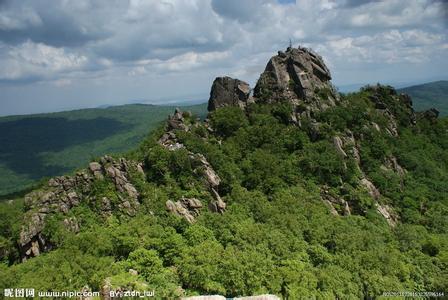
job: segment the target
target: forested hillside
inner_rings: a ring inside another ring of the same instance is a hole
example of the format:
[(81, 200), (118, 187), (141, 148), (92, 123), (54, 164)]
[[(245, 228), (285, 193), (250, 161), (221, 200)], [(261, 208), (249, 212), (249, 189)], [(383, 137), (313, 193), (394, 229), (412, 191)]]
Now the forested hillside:
[[(0, 118), (0, 191), (0, 195), (16, 192), (32, 185), (43, 177), (60, 175), (74, 170), (83, 166), (92, 159), (108, 153), (121, 153), (136, 147), (149, 132), (161, 124), (168, 114), (174, 110), (174, 106), (160, 106), (136, 104), (130, 105), (117, 106), (101, 109), (84, 109), (80, 110), (45, 114), (5, 117)], [(206, 105), (197, 105), (183, 108), (204, 116), (206, 112)]]
[(440, 118), (432, 111), (415, 113), (409, 97), (388, 86), (367, 86), (355, 93), (340, 96), (331, 85), (331, 75), (319, 55), (306, 48), (290, 48), (272, 57), (252, 93), (248, 83), (228, 77), (219, 77), (214, 81), (208, 106), (210, 114), (204, 122), (188, 112), (177, 111), (134, 150), (122, 156), (106, 156), (90, 163), (88, 167), (70, 175), (53, 178), (23, 198), (0, 204), (0, 247), (0, 288), (21, 286), (44, 290), (76, 290), (87, 289), (104, 293), (117, 290), (154, 290), (157, 298), (177, 298), (190, 295), (219, 294), (229, 297), (265, 294), (274, 294), (284, 299), (374, 299), (388, 291), (447, 292), (448, 286), (448, 118)]
[(442, 116), (448, 116), (448, 81), (438, 81), (417, 85), (416, 85), (400, 89), (398, 91), (409, 94), (412, 98), (414, 103), (414, 109), (417, 111), (421, 111), (426, 110), (432, 108), (436, 108), (440, 112)]

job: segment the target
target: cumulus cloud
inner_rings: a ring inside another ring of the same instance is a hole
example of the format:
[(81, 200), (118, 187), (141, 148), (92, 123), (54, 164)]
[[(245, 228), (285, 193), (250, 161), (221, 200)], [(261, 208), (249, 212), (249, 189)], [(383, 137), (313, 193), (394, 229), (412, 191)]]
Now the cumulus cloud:
[(328, 52), (332, 51), (335, 57), (354, 62), (364, 62), (368, 63), (381, 62), (385, 62), (391, 64), (401, 62), (405, 62), (418, 63), (428, 61), (434, 55), (443, 50), (444, 35), (440, 34), (433, 34), (419, 30), (407, 30), (405, 31), (391, 30), (370, 36), (366, 35), (355, 37), (338, 38), (330, 40), (320, 46), (323, 51)]
[(208, 87), (209, 83), (202, 80), (225, 73), (241, 76), (246, 80), (253, 82), (268, 60), (277, 50), (287, 48), (290, 38), (295, 45), (301, 44), (313, 48), (322, 54), (327, 62), (339, 75), (340, 82), (350, 83), (351, 79), (346, 74), (355, 71), (358, 80), (368, 80), (368, 67), (379, 66), (398, 77), (397, 66), (404, 63), (414, 66), (415, 73), (421, 72), (421, 64), (434, 64), (433, 72), (444, 74), (447, 65), (439, 62), (448, 56), (447, 22), (447, 2), (442, 0), (295, 0), (225, 0), (64, 0), (60, 1), (44, 0), (0, 0), (0, 81), (12, 83), (48, 82), (54, 87), (65, 86), (69, 83), (87, 81), (106, 82), (113, 78), (126, 84), (124, 78), (149, 78), (166, 76), (168, 81), (175, 73), (196, 78), (196, 89), (203, 85)]
[(154, 0), (140, 1), (134, 0), (129, 2), (129, 6), (122, 12), (122, 16), (110, 24), (109, 28), (113, 28), (114, 35), (100, 41), (92, 47), (93, 51), (98, 54), (116, 60), (128, 61), (153, 58), (168, 59), (172, 57), (192, 51), (199, 52), (216, 51), (231, 46), (236, 39), (210, 8), (210, 4), (208, 0), (186, 1), (158, 1)]
[(45, 78), (52, 79), (56, 75), (64, 72), (65, 75), (72, 71), (81, 69), (86, 64), (89, 59), (85, 56), (72, 53), (68, 53), (65, 49), (52, 47), (44, 44), (28, 41), (16, 46), (3, 46), (0, 49), (6, 50), (2, 55), (0, 60), (3, 67), (0, 70), (0, 80), (4, 80), (8, 81), (29, 79), (38, 78)]
[(72, 47), (77, 46), (82, 46), (90, 41), (94, 41), (105, 37), (110, 34), (105, 22), (107, 15), (110, 11), (109, 7), (115, 7), (113, 1), (108, 2), (100, 0), (95, 5), (94, 2), (82, 0), (78, 1), (60, 1), (56, 2), (48, 0), (29, 0), (19, 1), (6, 0), (4, 4), (0, 7), (0, 40), (7, 43), (14, 44), (18, 44), (28, 40), (38, 43), (44, 43), (48, 45), (57, 47), (66, 46)]

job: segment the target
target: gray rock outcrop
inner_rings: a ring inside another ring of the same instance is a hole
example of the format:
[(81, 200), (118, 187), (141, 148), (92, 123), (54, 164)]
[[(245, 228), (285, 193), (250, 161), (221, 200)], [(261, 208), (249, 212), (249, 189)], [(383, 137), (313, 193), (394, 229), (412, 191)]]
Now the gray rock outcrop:
[(421, 118), (428, 120), (431, 122), (435, 122), (439, 115), (439, 111), (437, 109), (433, 108), (430, 109), (419, 113), (418, 112), (418, 117)]
[[(167, 130), (158, 141), (160, 145), (171, 151), (175, 151), (181, 149), (186, 149), (191, 160), (194, 168), (193, 172), (204, 179), (204, 185), (208, 190), (213, 198), (208, 207), (210, 211), (218, 213), (224, 213), (227, 204), (221, 198), (217, 191), (221, 182), (221, 179), (208, 161), (205, 156), (199, 153), (194, 153), (188, 150), (178, 139), (176, 135), (176, 131), (187, 131), (191, 130), (192, 124), (186, 124), (184, 114), (176, 108), (175, 115), (169, 116)], [(177, 215), (184, 217), (188, 222), (193, 223), (195, 219), (199, 214), (199, 211), (203, 204), (198, 200), (201, 205), (200, 207), (194, 207), (190, 205), (190, 199), (182, 198), (184, 199), (174, 202), (169, 199), (166, 203), (167, 210)], [(223, 104), (218, 104), (219, 107), (226, 106)]]
[(375, 206), (377, 210), (378, 213), (383, 216), (390, 226), (392, 227), (396, 226), (397, 222), (398, 222), (398, 218), (396, 214), (390, 206), (383, 204), (376, 203)]
[(178, 201), (174, 202), (170, 200), (166, 201), (166, 206), (167, 210), (179, 216), (183, 217), (190, 223), (194, 223), (195, 219), (199, 214), (199, 211), (203, 206), (201, 201), (195, 198), (184, 198), (184, 197)]
[(249, 99), (251, 90), (249, 84), (243, 81), (229, 77), (217, 77), (214, 81), (211, 88), (210, 96), (208, 104), (208, 110), (211, 111), (215, 110), (218, 108), (228, 106), (234, 106), (245, 107)]
[[(99, 213), (105, 217), (111, 215), (114, 210), (118, 213), (130, 216), (136, 215), (139, 205), (139, 193), (130, 181), (131, 168), (140, 173), (141, 165), (135, 162), (129, 161), (123, 158), (116, 160), (108, 156), (104, 156), (97, 162), (90, 162), (88, 169), (78, 172), (73, 176), (63, 176), (52, 178), (48, 181), (47, 187), (31, 192), (25, 196), (25, 207), (27, 211), (24, 218), (24, 224), (21, 229), (18, 242), (23, 260), (40, 255), (40, 254), (53, 248), (51, 243), (42, 232), (45, 227), (47, 217), (53, 214), (60, 213), (66, 215), (72, 208), (77, 206), (86, 199), (88, 199), (93, 183), (98, 180), (110, 180), (114, 186), (118, 200), (114, 208), (109, 198), (95, 199), (100, 202)], [(80, 226), (75, 217), (68, 217), (63, 220), (63, 225), (69, 230), (76, 233), (80, 230)]]
[(249, 95), (251, 90), (248, 84), (240, 80), (227, 77), (217, 77), (213, 83), (208, 104), (208, 109), (210, 112), (222, 107), (231, 105), (245, 108), (248, 103), (287, 103), (291, 104), (294, 110), (290, 118), (291, 122), (300, 124), (300, 119), (304, 116), (313, 119), (313, 114), (336, 105), (340, 100), (339, 95), (331, 83), (331, 75), (322, 58), (310, 49), (301, 47), (295, 48), (290, 47), (285, 52), (279, 51), (277, 55), (271, 58), (256, 84), (253, 96)]
[(327, 186), (323, 186), (321, 189), (320, 193), (321, 197), (324, 202), (328, 207), (330, 209), (330, 213), (335, 216), (340, 215), (351, 215), (351, 209), (348, 202), (346, 201), (342, 198), (331, 194)]
[(360, 182), (362, 186), (364, 186), (367, 191), (372, 198), (376, 200), (378, 200), (380, 196), (380, 192), (379, 191), (371, 181), (366, 178), (362, 178)]
[(339, 97), (331, 83), (331, 75), (322, 58), (311, 50), (303, 47), (295, 48), (289, 47), (285, 52), (279, 51), (277, 55), (272, 57), (260, 77), (254, 89), (254, 97), (259, 101), (271, 103), (286, 101), (297, 106), (301, 104), (305, 107), (312, 111), (317, 109), (321, 110), (334, 105), (338, 101)]

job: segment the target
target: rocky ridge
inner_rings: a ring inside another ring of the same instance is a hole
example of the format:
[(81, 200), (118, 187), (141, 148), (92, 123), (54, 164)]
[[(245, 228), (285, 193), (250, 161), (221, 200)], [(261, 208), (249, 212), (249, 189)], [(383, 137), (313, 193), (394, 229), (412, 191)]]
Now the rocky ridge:
[[(127, 160), (123, 158), (115, 159), (109, 156), (104, 156), (98, 161), (91, 162), (87, 169), (78, 172), (72, 176), (63, 176), (51, 178), (46, 187), (32, 192), (25, 196), (25, 206), (27, 211), (25, 216), (18, 243), (23, 261), (52, 249), (53, 245), (43, 233), (46, 223), (47, 217), (60, 212), (66, 217), (63, 221), (64, 226), (70, 231), (77, 232), (81, 229), (75, 217), (69, 217), (70, 210), (83, 202), (93, 206), (102, 217), (107, 218), (113, 214), (117, 214), (132, 217), (137, 213), (140, 205), (140, 194), (132, 182), (133, 176), (145, 176), (143, 163)], [(209, 191), (213, 199), (208, 205), (210, 211), (218, 213), (224, 213), (227, 204), (220, 197), (218, 190), (221, 180), (208, 161), (202, 154), (189, 152), (189, 157), (196, 165), (195, 172), (204, 179), (204, 184)], [(176, 136), (176, 130), (189, 131), (193, 125), (186, 122), (186, 118), (191, 115), (187, 112), (176, 110), (174, 114), (168, 118), (165, 132), (157, 142), (161, 145), (172, 152), (186, 147), (179, 143)], [(200, 199), (183, 197), (177, 201), (169, 200), (165, 203), (167, 210), (193, 223), (204, 206)], [(99, 199), (91, 195), (96, 184), (109, 183), (116, 199), (104, 196)]]
[[(209, 103), (209, 109), (211, 110), (230, 105), (238, 106), (244, 109), (249, 103), (266, 103), (271, 104), (286, 103), (292, 106), (293, 112), (290, 118), (290, 122), (303, 128), (302, 120), (307, 119), (310, 123), (308, 128), (311, 139), (317, 139), (320, 134), (321, 125), (314, 116), (332, 107), (343, 105), (341, 98), (331, 82), (331, 74), (321, 57), (310, 49), (301, 47), (295, 48), (289, 47), (285, 52), (281, 51), (270, 59), (264, 71), (261, 75), (253, 91), (253, 95), (239, 91), (235, 86), (245, 86), (244, 91), (247, 91), (248, 84), (240, 80), (227, 77), (216, 79), (212, 86)], [(408, 124), (415, 125), (417, 117), (431, 119), (437, 118), (437, 111), (431, 110), (417, 115), (412, 108), (412, 102), (409, 96), (405, 94), (399, 94), (391, 87), (372, 86), (365, 88), (373, 93), (369, 99), (373, 104), (376, 110), (387, 119), (386, 125), (372, 124), (370, 130), (383, 131), (393, 137), (399, 136), (397, 115), (401, 116)], [(389, 205), (381, 203), (381, 195), (378, 189), (366, 175), (362, 169), (359, 146), (363, 136), (356, 135), (351, 131), (347, 129), (333, 137), (333, 143), (336, 150), (346, 162), (353, 159), (360, 174), (359, 185), (363, 187), (375, 202), (378, 213), (382, 215), (392, 227), (398, 222), (398, 216)], [(335, 215), (349, 215), (354, 211), (349, 201), (331, 195), (324, 185), (321, 192), (322, 199), (329, 207), (331, 213)], [(407, 171), (397, 163), (397, 159), (393, 156), (389, 156), (384, 162), (383, 168), (395, 172), (402, 178)], [(382, 99), (386, 96), (391, 98), (394, 103), (384, 103)], [(399, 111), (393, 107), (400, 107)]]
[[(217, 191), (221, 182), (219, 175), (215, 171), (205, 157), (201, 154), (188, 151), (189, 158), (197, 165), (193, 172), (201, 175), (205, 181), (204, 183), (206, 187), (210, 192), (214, 200), (209, 203), (208, 207), (211, 212), (223, 213), (226, 207), (226, 203), (221, 198)], [(191, 130), (193, 125), (187, 123), (185, 118), (191, 116), (189, 112), (183, 113), (177, 108), (173, 116), (169, 116), (166, 131), (158, 141), (159, 144), (171, 151), (175, 151), (179, 149), (186, 149), (185, 145), (179, 142), (176, 135), (176, 130), (187, 131)], [(188, 222), (193, 223), (195, 219), (195, 217), (199, 215), (199, 210), (204, 206), (200, 200), (193, 198), (183, 198), (175, 202), (169, 199), (166, 203), (167, 210), (177, 215), (184, 217)]]
[[(72, 176), (62, 176), (50, 179), (46, 187), (28, 194), (25, 198), (27, 212), (18, 242), (24, 261), (54, 247), (43, 233), (48, 215), (59, 213), (66, 216), (63, 222), (67, 229), (76, 232), (81, 230), (77, 220), (69, 214), (70, 210), (82, 203), (95, 203), (94, 207), (102, 217), (106, 217), (116, 214), (132, 217), (137, 213), (140, 205), (140, 194), (132, 179), (136, 176), (145, 176), (145, 163), (105, 156), (98, 161), (91, 162), (88, 168), (79, 172)], [(208, 106), (209, 112), (228, 106), (235, 106), (245, 110), (251, 103), (286, 104), (292, 106), (292, 113), (289, 119), (290, 123), (307, 130), (311, 138), (319, 135), (320, 124), (316, 116), (320, 113), (336, 106), (343, 105), (343, 101), (331, 83), (331, 75), (322, 58), (311, 50), (303, 47), (295, 48), (289, 47), (285, 52), (281, 51), (271, 58), (256, 85), (252, 96), (250, 86), (246, 82), (228, 77), (219, 77), (214, 80), (211, 90)], [(168, 211), (183, 218), (189, 223), (193, 223), (202, 210), (206, 208), (215, 213), (224, 213), (226, 204), (219, 194), (222, 179), (203, 154), (190, 151), (178, 138), (179, 132), (187, 132), (201, 125), (211, 134), (215, 131), (208, 122), (191, 121), (191, 114), (177, 109), (167, 120), (165, 130), (158, 140), (158, 144), (170, 151), (186, 150), (194, 168), (194, 173), (201, 177), (212, 201), (184, 196), (166, 201), (165, 206)], [(437, 111), (433, 110), (418, 114), (413, 111), (411, 99), (407, 95), (399, 94), (392, 88), (374, 86), (368, 88), (372, 94), (369, 99), (373, 104), (376, 111), (382, 114), (388, 121), (384, 124), (371, 123), (369, 130), (384, 132), (393, 137), (399, 135), (398, 128), (399, 121), (415, 124), (417, 118), (425, 118), (431, 120), (437, 118)], [(359, 174), (359, 184), (374, 201), (377, 210), (392, 227), (398, 222), (398, 218), (392, 207), (383, 202), (380, 191), (365, 174), (361, 163), (360, 142), (364, 137), (347, 129), (332, 136), (334, 148), (347, 164), (350, 160), (355, 161)], [(344, 199), (334, 194), (324, 185), (321, 189), (321, 198), (328, 206), (331, 213), (335, 215), (351, 215), (355, 209), (349, 199)], [(97, 184), (108, 183), (117, 199), (104, 196), (99, 199), (92, 199), (91, 192)], [(394, 172), (403, 178), (407, 171), (400, 165), (394, 156), (390, 156), (385, 159), (382, 169)], [(384, 93), (390, 98), (393, 103), (384, 103)], [(305, 119), (310, 122), (306, 126), (302, 124)]]
[[(115, 211), (131, 216), (135, 215), (139, 206), (139, 193), (130, 181), (132, 171), (144, 174), (141, 164), (127, 160), (123, 158), (116, 160), (109, 156), (104, 156), (97, 162), (91, 162), (88, 169), (77, 172), (74, 176), (63, 176), (52, 178), (48, 181), (48, 185), (42, 189), (30, 193), (25, 196), (25, 206), (27, 210), (24, 220), (24, 224), (20, 233), (20, 238), (18, 242), (22, 255), (22, 260), (37, 256), (42, 252), (50, 250), (53, 247), (42, 232), (45, 227), (47, 217), (55, 213), (59, 213), (67, 215), (71, 209), (77, 206), (83, 201), (94, 201), (99, 202), (98, 213), (104, 216), (109, 216)], [(103, 196), (102, 199), (91, 199), (90, 193), (96, 181), (104, 181), (110, 180), (117, 192), (118, 198), (113, 204), (112, 199)], [(75, 232), (79, 232), (79, 225), (75, 217), (66, 217), (63, 222), (67, 229)]]

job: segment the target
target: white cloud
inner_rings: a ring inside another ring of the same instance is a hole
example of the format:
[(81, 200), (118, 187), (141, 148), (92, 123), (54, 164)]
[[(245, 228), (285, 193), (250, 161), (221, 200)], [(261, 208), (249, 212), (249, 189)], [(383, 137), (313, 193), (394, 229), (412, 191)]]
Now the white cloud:
[(417, 63), (428, 62), (435, 54), (443, 54), (443, 42), (445, 39), (442, 34), (433, 34), (420, 30), (408, 30), (404, 31), (394, 30), (391, 30), (373, 35), (363, 35), (358, 37), (338, 38), (331, 39), (327, 42), (321, 45), (321, 49), (329, 56), (333, 58), (350, 62), (365, 63), (386, 63), (391, 64), (404, 62)]
[[(144, 81), (155, 76), (184, 87), (185, 78), (190, 77), (188, 89), (206, 90), (213, 77), (230, 74), (253, 83), (266, 64), (267, 60), (279, 50), (287, 47), (291, 38), (294, 45), (300, 44), (311, 47), (321, 54), (341, 82), (350, 83), (354, 80), (364, 81), (372, 79), (372, 68), (381, 69), (385, 76), (401, 76), (400, 69), (405, 64), (414, 71), (403, 75), (416, 74), (430, 78), (433, 73), (446, 74), (446, 64), (441, 63), (448, 55), (446, 2), (430, 0), (393, 0), (381, 1), (359, 0), (297, 0), (296, 4), (280, 5), (277, 0), (127, 0), (80, 0), (74, 1), (30, 0), (16, 1), (8, 0), (0, 12), (0, 82), (14, 83), (40, 81), (69, 80), (81, 86), (94, 82), (100, 85), (114, 79), (119, 83), (111, 89), (125, 89), (132, 84), (132, 92), (139, 83), (142, 90), (147, 86)], [(432, 68), (421, 69), (425, 65), (432, 65)], [(383, 74), (377, 73), (375, 79)]]
[(0, 72), (0, 79), (17, 80), (21, 80), (29, 78), (38, 78), (40, 77), (52, 79), (57, 74), (70, 72), (80, 69), (87, 64), (88, 58), (85, 56), (72, 53), (68, 53), (64, 48), (57, 48), (38, 43), (28, 41), (18, 46), (2, 47), (8, 51), (1, 56), (0, 63), (3, 67)]
[(43, 23), (40, 17), (32, 8), (25, 7), (20, 10), (20, 12), (18, 13), (5, 10), (0, 10), (0, 30), (4, 30), (7, 31), (11, 30), (24, 29), (30, 26), (39, 26)]
[(155, 59), (140, 60), (136, 64), (137, 66), (133, 68), (128, 74), (133, 76), (145, 74), (149, 71), (157, 73), (174, 72), (184, 72), (207, 66), (218, 63), (226, 59), (229, 55), (228, 51), (219, 52), (215, 51), (213, 52), (207, 52), (203, 53), (189, 52), (171, 58), (167, 60)]
[(80, 55), (66, 53), (66, 51), (62, 48), (57, 48), (45, 45), (40, 43), (36, 44), (29, 41), (17, 47), (12, 48), (9, 52), (10, 56), (14, 59), (46, 69), (49, 71), (55, 71), (68, 70), (78, 68), (87, 62), (87, 57)]

